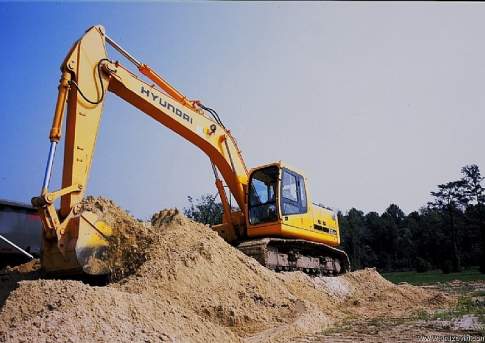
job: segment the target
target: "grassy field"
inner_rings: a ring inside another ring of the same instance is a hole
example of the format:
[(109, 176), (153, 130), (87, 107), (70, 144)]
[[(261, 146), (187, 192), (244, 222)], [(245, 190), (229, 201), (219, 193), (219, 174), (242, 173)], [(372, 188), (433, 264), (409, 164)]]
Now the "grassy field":
[(473, 268), (465, 270), (459, 273), (455, 273), (443, 274), (440, 270), (436, 270), (422, 273), (412, 272), (403, 272), (383, 273), (382, 276), (388, 280), (392, 282), (397, 284), (401, 282), (406, 282), (415, 285), (433, 284), (439, 282), (443, 283), (455, 280), (468, 281), (472, 281), (485, 280), (485, 274), (481, 274), (478, 269), (478, 267), (473, 267)]

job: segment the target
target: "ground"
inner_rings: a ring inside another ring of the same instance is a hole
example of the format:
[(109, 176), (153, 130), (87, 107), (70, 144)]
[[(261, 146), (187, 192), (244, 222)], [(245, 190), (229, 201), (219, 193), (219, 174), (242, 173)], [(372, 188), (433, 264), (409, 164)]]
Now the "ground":
[(386, 279), (418, 285), (426, 289), (434, 290), (455, 296), (457, 300), (456, 304), (445, 308), (428, 311), (419, 310), (409, 315), (395, 317), (381, 316), (367, 319), (349, 318), (319, 333), (301, 337), (297, 342), (390, 342), (450, 342), (454, 341), (485, 342), (485, 275), (478, 272), (478, 267), (458, 273), (446, 274), (436, 271), (423, 273), (407, 272), (382, 274)]
[(88, 342), (201, 342), (267, 343), (272, 342), (368, 342), (451, 341), (451, 337), (483, 337), (485, 282), (477, 272), (454, 275), (447, 281), (442, 274), (434, 272), (420, 275), (411, 273), (393, 274), (386, 277), (399, 279), (398, 284), (388, 281), (374, 269), (359, 270), (334, 277), (311, 277), (301, 272), (274, 273), (230, 245), (208, 227), (190, 220), (175, 210), (165, 210), (155, 214), (150, 223), (139, 222), (109, 200), (101, 198), (87, 198), (82, 205), (118, 231), (106, 260), (111, 271), (111, 283), (102, 286), (71, 279), (58, 280), (43, 276), (36, 262), (0, 271), (0, 342)]

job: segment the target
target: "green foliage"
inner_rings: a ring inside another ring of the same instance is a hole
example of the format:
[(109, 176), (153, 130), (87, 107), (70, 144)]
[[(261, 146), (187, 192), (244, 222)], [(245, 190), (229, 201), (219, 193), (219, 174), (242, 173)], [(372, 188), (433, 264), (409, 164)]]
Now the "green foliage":
[(423, 273), (428, 271), (432, 268), (431, 263), (428, 262), (428, 261), (421, 257), (417, 257), (416, 262), (416, 271), (419, 273)]
[(213, 225), (222, 223), (223, 208), (221, 203), (216, 201), (217, 195), (206, 194), (194, 200), (191, 196), (188, 196), (189, 207), (184, 208), (184, 213), (187, 217), (192, 219), (198, 222), (205, 224)]
[(473, 201), (477, 204), (483, 204), (485, 201), (485, 189), (481, 184), (485, 177), (482, 177), (478, 166), (473, 164), (474, 165), (469, 165), (462, 168), (462, 172), (463, 176), (462, 180), (465, 184), (465, 193), (469, 200), (469, 201)]
[(339, 212), (342, 245), (349, 255), (353, 269), (368, 267), (376, 267), (383, 272), (413, 270), (423, 272), (433, 269), (441, 269), (444, 273), (459, 272), (464, 267), (480, 265), (482, 272), (485, 271), (485, 207), (483, 203), (485, 193), (481, 183), (484, 179), (476, 165), (462, 167), (463, 177), (459, 180), (438, 185), (436, 191), (432, 191), (433, 201), (424, 207), (407, 215), (396, 204), (392, 204), (380, 215), (374, 211), (365, 214), (354, 207), (345, 214)]
[(483, 326), (485, 323), (485, 307), (481, 304), (475, 300), (469, 295), (462, 295), (458, 300), (457, 304), (452, 308), (438, 311), (431, 316), (430, 315), (430, 319), (435, 320), (451, 320), (463, 318), (466, 315), (471, 315), (477, 318), (479, 322), (482, 326), (482, 330), (479, 330), (482, 335), (485, 334), (485, 326)]
[(419, 285), (443, 283), (449, 282), (454, 280), (458, 280), (466, 282), (469, 281), (485, 281), (485, 274), (481, 274), (477, 266), (472, 268), (467, 269), (459, 273), (454, 273), (444, 274), (439, 270), (433, 270), (421, 273), (413, 272), (415, 271), (401, 272), (391, 272), (382, 274), (383, 277), (392, 282), (397, 284), (404, 282), (415, 285)]
[(444, 274), (448, 274), (452, 272), (452, 271), (455, 272), (453, 264), (451, 260), (447, 259), (445, 260), (444, 260), (441, 266), (441, 270), (443, 273)]

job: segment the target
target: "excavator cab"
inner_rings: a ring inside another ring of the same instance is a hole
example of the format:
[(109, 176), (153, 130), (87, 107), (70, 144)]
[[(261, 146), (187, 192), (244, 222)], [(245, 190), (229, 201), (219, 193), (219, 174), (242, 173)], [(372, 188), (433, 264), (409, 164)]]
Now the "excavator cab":
[(248, 215), (249, 225), (257, 225), (278, 222), (278, 218), (293, 215), (304, 215), (308, 212), (308, 208), (304, 177), (300, 174), (290, 169), (279, 164), (275, 164), (255, 170), (251, 175), (249, 184)]
[(347, 255), (342, 251), (336, 248), (340, 243), (338, 220), (335, 212), (322, 206), (313, 204), (303, 174), (285, 165), (281, 161), (252, 170), (249, 176), (247, 198), (247, 235), (246, 240), (237, 245), (238, 249), (251, 256), (270, 269), (287, 271), (298, 270), (317, 275), (338, 275), (351, 269)]
[(252, 170), (249, 176), (247, 210), (247, 237), (275, 237), (302, 238), (335, 246), (340, 243), (337, 215), (331, 210), (322, 206), (312, 204), (310, 195), (306, 185), (306, 180), (303, 174), (285, 165), (281, 161)]

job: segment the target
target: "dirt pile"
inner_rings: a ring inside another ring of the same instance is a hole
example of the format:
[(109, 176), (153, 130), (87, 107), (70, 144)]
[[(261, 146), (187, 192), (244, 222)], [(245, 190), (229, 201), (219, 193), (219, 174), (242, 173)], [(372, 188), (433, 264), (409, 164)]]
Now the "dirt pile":
[(165, 210), (153, 216), (152, 225), (159, 230), (148, 252), (148, 259), (138, 270), (135, 275), (124, 280), (115, 286), (125, 291), (132, 293), (144, 293), (154, 297), (169, 296), (214, 324), (230, 327), (239, 334), (247, 334), (271, 327), (278, 324), (288, 322), (295, 317), (302, 307), (301, 301), (291, 294), (276, 274), (262, 267), (256, 262), (230, 246), (208, 227), (191, 221), (181, 215), (175, 210)]
[(22, 281), (8, 298), (0, 314), (0, 340), (75, 341), (121, 341), (236, 342), (244, 338), (247, 342), (286, 341), (303, 333), (320, 331), (340, 319), (357, 314), (377, 315), (400, 310), (410, 311), (420, 306), (430, 306), (437, 301), (443, 303), (446, 299), (436, 300), (435, 293), (410, 286), (397, 286), (384, 280), (375, 270), (365, 270), (334, 278), (311, 278), (301, 272), (275, 274), (224, 242), (211, 228), (187, 219), (176, 210), (164, 210), (154, 215), (150, 223), (141, 223), (127, 214), (108, 200), (90, 197), (84, 207), (97, 212), (111, 225), (116, 225), (122, 236), (116, 244), (123, 252), (116, 256), (121, 262), (115, 265), (118, 281), (104, 287), (92, 287), (77, 281), (44, 280)]
[(104, 254), (102, 261), (95, 259), (90, 260), (88, 268), (97, 269), (104, 269), (105, 264), (111, 272), (110, 274), (113, 281), (119, 280), (136, 271), (139, 266), (145, 262), (146, 258), (146, 252), (152, 241), (152, 226), (134, 218), (110, 200), (105, 198), (88, 196), (81, 202), (81, 210), (95, 213), (98, 219), (105, 222), (113, 229), (114, 233), (109, 239), (109, 248)]
[(38, 279), (40, 276), (40, 262), (38, 259), (34, 259), (27, 263), (18, 266), (12, 267), (7, 267), (0, 271), (0, 309), (2, 308), (6, 300), (14, 289), (17, 288), (19, 282), (23, 280), (27, 280)]
[(16, 266), (13, 267), (7, 266), (3, 272), (7, 274), (11, 274), (16, 273), (21, 274), (25, 274), (37, 271), (41, 268), (40, 261), (39, 259), (32, 259), (32, 260), (26, 263)]
[(278, 275), (290, 290), (301, 299), (305, 299), (327, 310), (336, 318), (341, 318), (350, 315), (362, 318), (372, 318), (380, 316), (395, 316), (405, 313), (415, 312), (424, 308), (428, 308), (445, 304), (451, 300), (441, 293), (437, 292), (431, 292), (422, 288), (406, 284), (396, 285), (383, 278), (375, 269), (371, 268), (353, 272), (337, 277), (322, 277), (312, 278), (302, 273), (283, 273)]
[(58, 341), (66, 342), (70, 341), (81, 342), (96, 341), (149, 342), (160, 341), (175, 342), (237, 341), (236, 337), (228, 330), (205, 322), (191, 311), (179, 306), (166, 299), (146, 297), (142, 294), (132, 294), (119, 291), (110, 287), (92, 287), (77, 281), (39, 280), (39, 281), (21, 281), (19, 288), (14, 291), (7, 301), (0, 317), (0, 331), (6, 340), (47, 342)]

